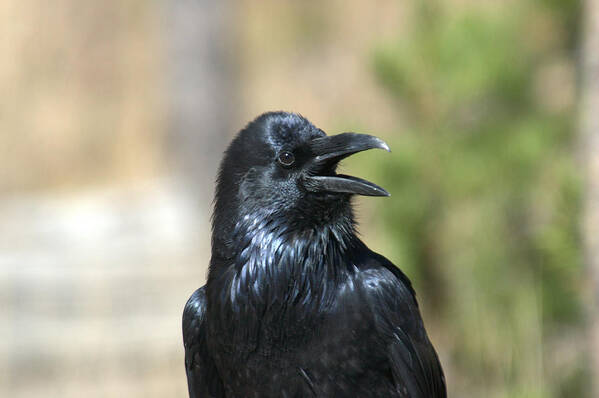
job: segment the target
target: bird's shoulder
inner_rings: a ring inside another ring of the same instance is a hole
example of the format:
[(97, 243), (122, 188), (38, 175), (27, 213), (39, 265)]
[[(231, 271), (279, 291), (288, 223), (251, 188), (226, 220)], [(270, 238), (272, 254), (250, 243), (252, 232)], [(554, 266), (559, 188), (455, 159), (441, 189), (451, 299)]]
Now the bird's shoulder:
[(183, 317), (183, 337), (186, 348), (191, 345), (193, 341), (198, 335), (203, 327), (206, 311), (206, 299), (205, 286), (197, 289), (189, 298), (184, 308)]
[(356, 277), (366, 295), (373, 296), (373, 299), (392, 299), (410, 306), (417, 308), (416, 294), (408, 277), (396, 266), (389, 260), (383, 256), (373, 251), (368, 250), (363, 252), (354, 260), (358, 270)]
[(194, 292), (188, 300), (184, 308), (182, 324), (184, 345), (185, 349), (185, 364), (188, 381), (189, 394), (191, 398), (202, 397), (215, 398), (220, 397), (224, 397), (223, 385), (217, 370), (213, 359), (208, 350), (206, 339), (206, 309), (207, 305), (205, 287), (201, 287)]
[[(395, 340), (396, 332), (400, 330), (414, 340), (420, 340), (428, 342), (417, 301), (415, 292), (409, 279), (401, 270), (385, 257), (366, 248), (353, 257), (354, 272), (351, 278), (355, 290), (340, 289), (341, 295), (339, 301), (349, 308), (361, 308), (363, 313), (367, 313), (373, 323), (373, 327), (379, 331), (379, 335), (384, 341)], [(348, 306), (347, 303), (353, 304)]]
[(445, 397), (445, 379), (436, 353), (428, 338), (420, 313), (413, 288), (407, 276), (391, 262), (381, 255), (372, 252), (362, 261), (359, 274), (365, 298), (374, 317), (374, 326), (382, 343), (386, 346), (393, 375), (400, 396), (413, 397)]

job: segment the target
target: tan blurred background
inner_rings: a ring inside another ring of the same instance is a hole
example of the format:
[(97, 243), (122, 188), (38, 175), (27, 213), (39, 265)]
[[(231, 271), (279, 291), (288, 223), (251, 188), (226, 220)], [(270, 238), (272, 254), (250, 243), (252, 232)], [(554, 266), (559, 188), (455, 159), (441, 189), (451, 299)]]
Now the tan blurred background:
[[(179, 318), (187, 297), (204, 282), (209, 256), (209, 219), (215, 171), (229, 138), (253, 117), (267, 110), (298, 111), (330, 134), (353, 129), (400, 141), (411, 110), (385, 90), (385, 78), (377, 77), (377, 51), (409, 33), (411, 2), (382, 0), (372, 2), (212, 1), (205, 0), (84, 2), (72, 0), (49, 2), (5, 0), (0, 2), (0, 294), (0, 397), (182, 397), (187, 396)], [(437, 321), (424, 292), (425, 315), (445, 366), (452, 396), (566, 396), (551, 389), (487, 390), (483, 381), (469, 381), (460, 364), (458, 337), (444, 329), (448, 316)], [(574, 109), (577, 93), (576, 58), (559, 55), (542, 61), (531, 90), (540, 107), (559, 114)], [(368, 200), (358, 203), (364, 239), (375, 250), (385, 253), (393, 243), (381, 238), (382, 223), (376, 209), (390, 204)], [(555, 340), (560, 346), (550, 348), (570, 367), (586, 350), (586, 330), (578, 326), (558, 333), (574, 337)], [(529, 40), (532, 48), (549, 48), (562, 39), (551, 19), (538, 18)], [(535, 384), (544, 384), (544, 360), (537, 360), (529, 367)], [(546, 346), (542, 331), (533, 328), (533, 355), (544, 355), (536, 348)], [(509, 376), (518, 353), (510, 352), (497, 379)], [(446, 0), (449, 9), (469, 9), (472, 1)], [(503, 11), (496, 2), (477, 2), (488, 13)], [(478, 335), (479, 356), (494, 342)], [(374, 159), (363, 153), (359, 166)], [(422, 103), (433, 104), (429, 94)]]
[[(386, 1), (349, 7), (342, 1), (328, 3), (250, 2), (177, 1), (173, 2), (120, 1), (88, 2), (65, 0), (50, 3), (4, 0), (0, 7), (0, 213), (0, 396), (13, 397), (163, 397), (186, 396), (180, 328), (180, 313), (189, 294), (203, 283), (209, 258), (209, 216), (215, 170), (228, 139), (248, 121), (263, 111), (280, 109), (300, 112), (330, 132), (359, 122), (373, 131), (387, 131), (395, 116), (368, 72), (367, 56), (375, 39), (389, 35), (402, 23), (399, 3)], [(382, 109), (375, 114), (365, 111), (373, 107)]]

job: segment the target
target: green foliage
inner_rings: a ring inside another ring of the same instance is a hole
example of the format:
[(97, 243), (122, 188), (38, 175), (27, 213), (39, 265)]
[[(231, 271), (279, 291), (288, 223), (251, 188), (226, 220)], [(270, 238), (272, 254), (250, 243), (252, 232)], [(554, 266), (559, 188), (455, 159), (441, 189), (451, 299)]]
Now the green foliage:
[(580, 193), (573, 150), (575, 135), (575, 103), (551, 107), (546, 96), (567, 96), (566, 92), (542, 90), (553, 85), (553, 75), (542, 73), (554, 59), (565, 65), (566, 74), (574, 75), (572, 31), (577, 27), (579, 11), (578, 1), (528, 0), (516, 2), (458, 5), (451, 1), (414, 2), (412, 24), (397, 42), (379, 47), (374, 55), (374, 70), (400, 111), (406, 125), (392, 143), (394, 161), (382, 163), (379, 180), (395, 198), (378, 213), (391, 234), (391, 258), (413, 279), (436, 335), (442, 337), (447, 366), (451, 368), (450, 389), (458, 396), (517, 397), (580, 396), (587, 379), (579, 358), (569, 362), (556, 360), (554, 346), (569, 343), (563, 330), (580, 330), (582, 318), (580, 297), (581, 253), (578, 225)]

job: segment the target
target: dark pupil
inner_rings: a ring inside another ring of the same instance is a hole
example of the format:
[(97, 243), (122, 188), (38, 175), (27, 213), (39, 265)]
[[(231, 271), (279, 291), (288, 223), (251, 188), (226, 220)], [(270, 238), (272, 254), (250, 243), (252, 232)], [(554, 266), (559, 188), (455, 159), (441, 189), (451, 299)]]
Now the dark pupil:
[(294, 156), (292, 153), (288, 152), (284, 152), (279, 155), (279, 161), (284, 165), (291, 165), (294, 161)]

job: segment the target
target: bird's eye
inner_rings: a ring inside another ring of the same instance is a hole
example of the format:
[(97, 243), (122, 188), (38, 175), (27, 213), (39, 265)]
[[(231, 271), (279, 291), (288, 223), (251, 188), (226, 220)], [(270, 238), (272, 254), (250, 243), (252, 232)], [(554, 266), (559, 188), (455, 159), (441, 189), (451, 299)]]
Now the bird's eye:
[(284, 151), (279, 154), (278, 158), (278, 162), (282, 165), (288, 167), (292, 165), (295, 161), (295, 157), (293, 153), (286, 151)]

